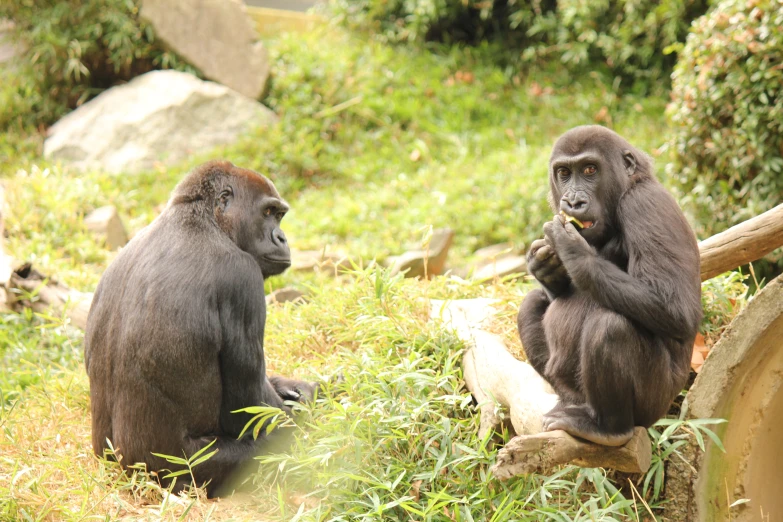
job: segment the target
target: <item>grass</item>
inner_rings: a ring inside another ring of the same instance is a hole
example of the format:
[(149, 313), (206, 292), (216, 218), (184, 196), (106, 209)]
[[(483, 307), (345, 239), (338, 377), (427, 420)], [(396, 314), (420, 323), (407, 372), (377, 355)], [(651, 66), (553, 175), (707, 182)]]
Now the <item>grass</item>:
[[(551, 476), (532, 476), (500, 484), (487, 476), (495, 451), (477, 436), (478, 417), (461, 382), (461, 342), (428, 318), (427, 298), (498, 297), (503, 305), (493, 330), (503, 335), (514, 353), (521, 353), (512, 318), (530, 283), (523, 281), (498, 281), (482, 286), (449, 276), (421, 282), (394, 278), (370, 264), (418, 243), (427, 227), (449, 226), (457, 232), (449, 263), (458, 268), (477, 247), (510, 240), (520, 247), (537, 237), (550, 212), (546, 204), (546, 163), (553, 138), (577, 123), (607, 122), (642, 149), (654, 154), (665, 140), (664, 99), (618, 96), (601, 76), (573, 77), (559, 69), (514, 71), (499, 64), (497, 48), (422, 49), (386, 46), (337, 29), (282, 38), (269, 44), (276, 70), (268, 102), (281, 117), (274, 127), (252, 131), (235, 143), (176, 166), (162, 166), (139, 175), (111, 175), (99, 172), (78, 173), (41, 159), (31, 134), (3, 137), (4, 174), (8, 203), (6, 248), (17, 259), (28, 261), (72, 287), (91, 292), (114, 255), (83, 229), (83, 216), (100, 205), (116, 204), (132, 234), (151, 222), (184, 172), (209, 157), (224, 157), (270, 176), (293, 207), (283, 225), (294, 247), (301, 249), (339, 248), (361, 262), (359, 268), (338, 278), (292, 272), (267, 282), (267, 290), (292, 284), (308, 292), (308, 303), (273, 305), (268, 315), (266, 345), (270, 371), (294, 376), (327, 378), (341, 372), (345, 381), (303, 414), (295, 445), (288, 453), (265, 456), (242, 497), (207, 502), (200, 493), (182, 497), (168, 496), (144, 473), (128, 475), (90, 453), (88, 383), (83, 369), (82, 334), (62, 318), (28, 314), (0, 314), (0, 520), (164, 519), (169, 520), (637, 520), (660, 511), (663, 463), (649, 477), (631, 477), (638, 496), (625, 478), (602, 471), (566, 467)], [(715, 303), (706, 325), (713, 332), (742, 305), (742, 282), (731, 280), (709, 287)], [(696, 428), (679, 424), (657, 439), (657, 456), (671, 458), (669, 438)]]

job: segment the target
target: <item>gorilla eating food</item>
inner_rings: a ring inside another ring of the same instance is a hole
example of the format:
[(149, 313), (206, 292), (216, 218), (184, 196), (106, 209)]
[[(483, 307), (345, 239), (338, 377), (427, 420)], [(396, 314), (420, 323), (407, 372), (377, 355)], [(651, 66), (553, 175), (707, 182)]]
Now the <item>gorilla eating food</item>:
[[(213, 441), (218, 453), (193, 469), (196, 485), (206, 484), (209, 496), (217, 495), (231, 473), (265, 447), (267, 439), (237, 438), (251, 415), (231, 412), (249, 406), (267, 405), (289, 411), (283, 400), (312, 400), (316, 387), (311, 383), (266, 376), (263, 341), (266, 311), (264, 291), (264, 278), (281, 273), (290, 266), (289, 246), (279, 224), (289, 208), (268, 178), (225, 161), (211, 161), (191, 171), (175, 189), (165, 211), (123, 249), (100, 280), (91, 306), (85, 335), (85, 360), (90, 382), (93, 450), (102, 456), (110, 441), (123, 465), (144, 463), (150, 472), (176, 468), (151, 452), (181, 457), (192, 455)], [(176, 489), (185, 485), (180, 476)]]
[(527, 256), (529, 272), (544, 286), (528, 293), (519, 309), (518, 330), (530, 364), (553, 386), (561, 401), (544, 417), (544, 430), (562, 429), (573, 435), (602, 445), (619, 446), (630, 440), (634, 426), (649, 427), (667, 412), (671, 402), (687, 383), (692, 347), (702, 316), (700, 296), (699, 253), (695, 237), (675, 200), (654, 177), (652, 160), (611, 130), (598, 126), (582, 126), (568, 131), (556, 141), (549, 163), (550, 204), (557, 215), (544, 226), (544, 238), (533, 242)]

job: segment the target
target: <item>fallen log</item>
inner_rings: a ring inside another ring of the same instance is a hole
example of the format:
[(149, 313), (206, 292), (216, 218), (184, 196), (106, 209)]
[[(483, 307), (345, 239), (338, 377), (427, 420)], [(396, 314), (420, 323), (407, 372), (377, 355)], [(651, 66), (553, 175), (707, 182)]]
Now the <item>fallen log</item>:
[(5, 206), (4, 189), (0, 183), (0, 311), (10, 311), (19, 312), (25, 308), (29, 308), (38, 313), (48, 313), (54, 315), (66, 315), (74, 326), (82, 329), (86, 328), (86, 322), (93, 294), (80, 292), (67, 287), (33, 269), (29, 263), (18, 266), (13, 258), (5, 254), (3, 250)]
[(506, 480), (518, 475), (535, 473), (544, 474), (550, 473), (554, 467), (564, 464), (572, 464), (582, 467), (603, 467), (630, 473), (643, 473), (648, 470), (651, 462), (651, 444), (646, 428), (636, 427), (632, 439), (623, 446), (617, 447), (607, 447), (577, 439), (561, 430), (514, 437), (498, 452), (496, 462), (490, 470), (499, 480)]
[(705, 281), (720, 274), (757, 260), (779, 247), (783, 246), (783, 203), (760, 215), (734, 226), (699, 243), (701, 266), (701, 280)]

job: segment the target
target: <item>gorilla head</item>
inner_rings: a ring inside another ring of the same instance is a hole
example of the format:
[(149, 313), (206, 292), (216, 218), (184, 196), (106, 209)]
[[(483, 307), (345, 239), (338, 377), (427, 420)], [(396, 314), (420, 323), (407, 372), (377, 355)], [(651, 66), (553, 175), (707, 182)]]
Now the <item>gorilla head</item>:
[(253, 257), (261, 268), (265, 278), (282, 273), (291, 265), (289, 246), (280, 225), (290, 207), (282, 198), (271, 181), (250, 170), (239, 168), (226, 161), (212, 161), (191, 172), (174, 190), (171, 205), (187, 204), (198, 205), (204, 213), (211, 216), (220, 228), (240, 249)]
[(589, 244), (600, 247), (617, 234), (618, 225), (616, 209), (623, 194), (634, 184), (651, 177), (652, 161), (648, 156), (631, 145), (624, 139), (612, 131), (600, 126), (592, 125), (574, 128), (563, 134), (556, 142), (551, 155), (549, 167), (550, 204), (555, 212), (560, 211), (579, 220), (585, 226), (579, 232)]

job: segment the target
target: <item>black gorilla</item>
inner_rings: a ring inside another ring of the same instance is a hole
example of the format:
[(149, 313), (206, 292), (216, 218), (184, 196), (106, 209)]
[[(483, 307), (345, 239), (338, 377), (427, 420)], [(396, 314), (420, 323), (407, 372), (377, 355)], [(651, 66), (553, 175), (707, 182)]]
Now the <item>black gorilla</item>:
[[(634, 426), (648, 427), (661, 418), (687, 381), (693, 344), (701, 319), (699, 254), (695, 237), (674, 199), (653, 176), (651, 159), (612, 131), (596, 125), (573, 128), (557, 140), (549, 164), (550, 203), (554, 211), (563, 212), (544, 225), (545, 238), (534, 242), (528, 254), (528, 269), (544, 287), (527, 293), (518, 316), (519, 333), (530, 364), (555, 388), (561, 402), (544, 417), (544, 430), (563, 429), (571, 434), (603, 445), (620, 446), (630, 439)], [(577, 218), (581, 228), (567, 221), (567, 217)]]
[[(249, 406), (267, 405), (290, 411), (282, 400), (311, 400), (315, 391), (314, 384), (266, 375), (263, 341), (266, 311), (263, 279), (280, 273), (290, 266), (290, 251), (279, 223), (289, 208), (268, 179), (224, 161), (212, 161), (195, 169), (176, 187), (164, 212), (124, 248), (100, 280), (89, 314), (85, 340), (85, 362), (90, 381), (93, 450), (102, 455), (109, 439), (125, 465), (144, 462), (149, 470), (173, 469), (172, 465), (150, 452), (175, 456), (192, 455), (214, 440), (218, 453), (193, 470), (198, 486), (208, 482), (208, 495), (214, 496), (232, 472), (264, 447), (265, 440), (238, 436), (251, 416), (231, 412)], [(178, 478), (178, 489), (185, 484)]]

